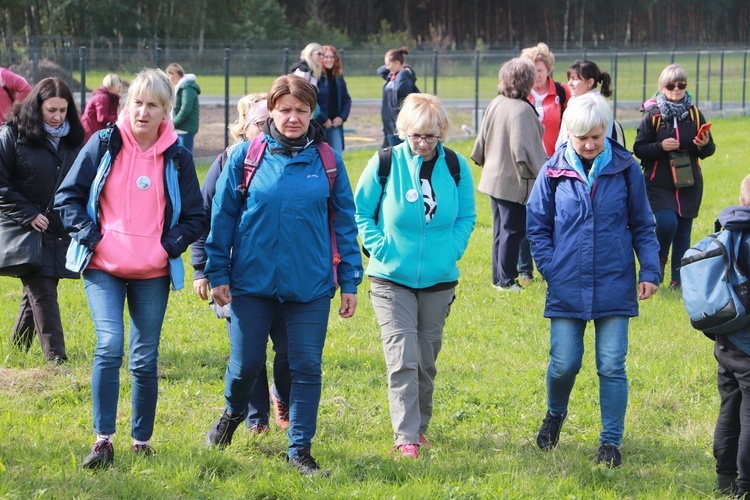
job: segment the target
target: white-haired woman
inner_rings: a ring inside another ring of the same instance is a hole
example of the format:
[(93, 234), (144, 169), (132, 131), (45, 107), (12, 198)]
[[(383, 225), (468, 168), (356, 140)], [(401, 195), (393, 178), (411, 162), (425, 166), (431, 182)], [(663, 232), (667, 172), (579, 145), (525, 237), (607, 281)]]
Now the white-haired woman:
[[(396, 122), (399, 137), (406, 142), (392, 148), (390, 156), (391, 168), (386, 185), (382, 186), (379, 180), (379, 153), (372, 157), (359, 180), (355, 195), (357, 224), (363, 245), (371, 254), (366, 272), (371, 282), (371, 300), (381, 327), (381, 335), (387, 366), (390, 409), (397, 457), (418, 458), (419, 446), (429, 446), (425, 437), (433, 410), (433, 394), (437, 357), (442, 345), (442, 334), (459, 278), (457, 263), (466, 249), (476, 218), (472, 176), (465, 159), (441, 145), (449, 133), (449, 122), (439, 98), (426, 94), (410, 94), (405, 100)], [(459, 166), (460, 178), (453, 177), (449, 165), (454, 161)]]
[[(603, 96), (588, 93), (571, 100), (563, 119), (571, 137), (564, 148), (560, 148), (542, 168), (527, 205), (527, 235), (537, 267), (549, 285), (544, 315), (550, 319), (550, 361), (547, 373), (547, 413), (537, 437), (537, 445), (544, 450), (557, 446), (561, 428), (567, 416), (569, 397), (582, 362), (584, 332), (588, 321), (594, 321), (597, 372), (599, 377), (602, 430), (599, 441), (597, 461), (607, 467), (618, 467), (621, 462), (620, 446), (623, 433), (628, 394), (625, 360), (627, 351), (629, 318), (638, 315), (638, 300), (648, 299), (657, 289), (659, 281), (658, 245), (654, 231), (654, 223), (639, 165), (626, 150), (606, 136), (606, 128), (611, 119), (611, 112)], [(634, 252), (638, 257), (640, 268), (637, 287)]]
[(119, 394), (119, 373), (123, 358), (125, 341), (124, 306), (127, 299), (129, 318), (129, 367), (133, 380), (131, 430), (134, 453), (147, 456), (154, 453), (149, 441), (153, 433), (158, 389), (157, 366), (160, 337), (171, 285), (176, 290), (184, 287), (184, 272), (181, 255), (205, 230), (207, 223), (192, 156), (180, 145), (169, 116), (174, 90), (166, 74), (160, 70), (145, 69), (131, 83), (125, 108), (106, 141), (98, 134), (84, 147), (57, 192), (55, 208), (61, 213), (64, 226), (74, 239), (67, 263), (69, 269), (83, 273), (84, 283), (97, 337), (92, 379), (93, 420), (96, 439), (92, 451), (83, 461), (83, 468), (110, 468), (114, 460), (112, 436), (115, 432)]

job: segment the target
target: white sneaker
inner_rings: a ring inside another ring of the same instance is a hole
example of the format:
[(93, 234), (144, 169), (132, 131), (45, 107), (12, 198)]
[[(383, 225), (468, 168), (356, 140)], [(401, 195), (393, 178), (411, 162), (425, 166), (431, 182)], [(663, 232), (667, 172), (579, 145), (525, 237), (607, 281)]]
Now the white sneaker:
[(523, 290), (523, 288), (517, 283), (513, 283), (512, 285), (506, 286), (504, 287), (496, 284), (492, 286), (499, 290), (497, 291), (506, 292), (519, 292)]

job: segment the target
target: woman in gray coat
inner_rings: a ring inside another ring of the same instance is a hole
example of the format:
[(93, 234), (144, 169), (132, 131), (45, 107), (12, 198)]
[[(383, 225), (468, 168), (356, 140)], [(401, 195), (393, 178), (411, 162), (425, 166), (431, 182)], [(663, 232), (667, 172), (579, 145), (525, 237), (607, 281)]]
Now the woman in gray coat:
[(519, 291), (517, 266), (521, 241), (525, 235), (526, 221), (526, 204), (535, 180), (545, 160), (545, 150), (542, 140), (543, 128), (533, 107), (526, 99), (533, 85), (536, 74), (534, 64), (528, 59), (515, 58), (505, 63), (499, 71), (499, 95), (489, 104), (471, 156), (474, 162), (483, 167), (478, 190), (490, 196), (493, 215), (492, 284), (500, 291)]

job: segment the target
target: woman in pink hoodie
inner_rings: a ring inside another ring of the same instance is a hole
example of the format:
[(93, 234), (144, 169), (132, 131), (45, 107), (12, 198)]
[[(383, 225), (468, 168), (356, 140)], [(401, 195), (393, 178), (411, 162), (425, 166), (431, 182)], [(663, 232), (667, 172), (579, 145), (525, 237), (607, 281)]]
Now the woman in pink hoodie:
[(157, 394), (157, 364), (159, 341), (171, 283), (174, 290), (184, 287), (184, 271), (180, 256), (206, 229), (206, 219), (192, 155), (179, 145), (169, 114), (174, 92), (168, 77), (160, 70), (146, 69), (138, 74), (130, 87), (125, 107), (114, 127), (101, 132), (85, 146), (57, 193), (56, 205), (73, 240), (68, 253), (67, 268), (83, 272), (84, 282), (97, 336), (92, 382), (94, 429), (97, 435), (93, 450), (83, 461), (83, 468), (103, 468), (113, 465), (114, 453), (111, 437), (114, 433), (119, 391), (119, 371), (124, 353), (125, 327), (123, 317), (126, 297), (130, 316), (129, 341), (129, 367), (132, 377), (132, 422), (133, 452), (147, 456), (154, 453), (149, 441), (153, 431)]

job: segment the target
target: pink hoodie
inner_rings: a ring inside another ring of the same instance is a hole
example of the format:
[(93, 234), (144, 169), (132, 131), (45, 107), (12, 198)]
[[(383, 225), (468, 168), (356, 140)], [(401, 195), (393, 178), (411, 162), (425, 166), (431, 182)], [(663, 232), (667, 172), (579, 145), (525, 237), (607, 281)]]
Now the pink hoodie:
[(164, 151), (178, 139), (170, 119), (160, 124), (158, 141), (148, 151), (142, 152), (132, 133), (128, 113), (125, 109), (120, 115), (117, 125), (122, 137), (122, 147), (115, 159), (105, 183), (99, 200), (100, 222), (103, 238), (97, 245), (88, 268), (102, 270), (120, 278), (147, 279), (168, 275), (168, 256), (160, 242), (164, 228), (167, 195), (165, 181)]

